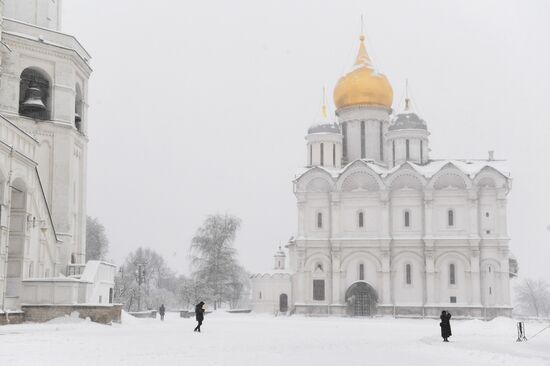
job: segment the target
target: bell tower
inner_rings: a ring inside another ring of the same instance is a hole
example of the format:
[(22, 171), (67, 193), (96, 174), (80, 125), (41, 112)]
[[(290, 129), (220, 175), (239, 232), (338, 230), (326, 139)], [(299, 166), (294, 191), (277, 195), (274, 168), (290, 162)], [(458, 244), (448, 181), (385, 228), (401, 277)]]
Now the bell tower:
[(59, 245), (57, 256), (58, 268), (63, 269), (69, 263), (85, 263), (86, 204), (88, 96), (88, 81), (91, 74), (90, 55), (74, 37), (61, 32), (61, 0), (0, 0), (2, 10), (0, 55), (1, 59), (0, 80), (0, 113), (36, 139), (39, 143), (32, 159), (36, 162), (41, 186), (33, 189), (42, 189), (48, 203), (57, 236), (64, 242)]

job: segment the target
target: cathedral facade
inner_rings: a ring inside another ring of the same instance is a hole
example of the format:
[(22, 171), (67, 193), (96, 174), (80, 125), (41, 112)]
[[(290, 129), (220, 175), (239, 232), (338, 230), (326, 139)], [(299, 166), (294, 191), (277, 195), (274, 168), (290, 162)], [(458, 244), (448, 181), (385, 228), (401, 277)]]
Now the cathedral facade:
[(386, 315), (435, 317), (445, 308), (457, 316), (485, 318), (511, 314), (509, 240), (507, 229), (507, 196), (511, 188), (511, 176), (504, 161), (495, 160), (491, 151), (486, 160), (438, 160), (430, 158), (428, 126), (406, 99), (404, 109), (393, 113), (393, 90), (386, 77), (374, 68), (361, 36), (358, 53), (353, 69), (339, 80), (334, 91), (337, 122), (326, 119), (308, 129), (307, 136), (307, 166), (300, 170), (293, 183), (297, 204), (297, 231), (288, 244), (288, 261), (282, 248), (276, 253), (274, 271), (252, 275), (253, 310), (258, 312), (363, 316)]
[(114, 266), (104, 263), (95, 263), (86, 267), (85, 249), (86, 231), (86, 207), (88, 96), (88, 81), (91, 74), (90, 56), (76, 38), (61, 31), (61, 0), (0, 0), (0, 270), (0, 312), (19, 310), (24, 304), (44, 304), (109, 303), (114, 285)]

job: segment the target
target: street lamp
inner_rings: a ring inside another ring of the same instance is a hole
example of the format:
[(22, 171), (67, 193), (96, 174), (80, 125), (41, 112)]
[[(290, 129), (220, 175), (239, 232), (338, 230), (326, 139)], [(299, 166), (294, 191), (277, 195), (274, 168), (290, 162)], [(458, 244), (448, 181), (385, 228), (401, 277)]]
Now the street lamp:
[(146, 272), (144, 263), (139, 263), (138, 265), (137, 263), (137, 268), (135, 273), (137, 282), (139, 287), (138, 294), (138, 311), (141, 311), (141, 287), (144, 282), (145, 282), (145, 278)]

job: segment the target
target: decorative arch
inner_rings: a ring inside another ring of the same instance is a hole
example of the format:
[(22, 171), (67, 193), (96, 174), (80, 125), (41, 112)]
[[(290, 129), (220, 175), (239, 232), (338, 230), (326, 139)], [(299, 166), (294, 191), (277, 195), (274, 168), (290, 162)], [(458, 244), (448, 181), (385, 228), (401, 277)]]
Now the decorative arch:
[(384, 183), (378, 174), (365, 162), (361, 160), (357, 160), (346, 167), (337, 179), (336, 188), (339, 191), (354, 191), (358, 190), (373, 191), (379, 191), (385, 189)]
[(401, 189), (413, 189), (418, 191), (422, 191), (426, 183), (426, 179), (414, 169), (410, 167), (409, 163), (403, 163), (396, 171), (386, 178), (386, 185), (393, 191)]
[(295, 180), (296, 190), (299, 192), (329, 192), (333, 190), (334, 185), (334, 181), (331, 175), (325, 170), (319, 167), (315, 167), (310, 169)]
[(320, 253), (315, 253), (310, 256), (306, 261), (304, 265), (304, 268), (313, 272), (315, 271), (315, 267), (317, 263), (322, 263), (323, 265), (323, 273), (326, 273), (330, 262), (330, 258), (326, 254)]
[(508, 179), (502, 173), (495, 169), (489, 166), (484, 166), (475, 176), (473, 180), (474, 185), (480, 188), (502, 188), (507, 187)]
[(359, 261), (363, 258), (367, 258), (371, 260), (375, 263), (376, 267), (376, 270), (379, 271), (380, 270), (382, 265), (380, 260), (376, 256), (371, 253), (364, 251), (357, 251), (359, 252), (354, 252), (349, 254), (343, 258), (341, 264), (341, 268), (347, 270), (351, 261), (354, 260), (359, 260)]
[(443, 262), (450, 259), (451, 260), (460, 261), (461, 263), (464, 267), (466, 271), (470, 271), (470, 263), (469, 259), (465, 254), (455, 251), (450, 251), (452, 252), (447, 252), (440, 255), (436, 258), (435, 263), (435, 267), (438, 271), (440, 269), (442, 262)]
[(460, 189), (468, 189), (472, 188), (472, 183), (469, 177), (461, 170), (452, 163), (447, 163), (435, 174), (431, 178), (427, 186), (431, 189), (439, 190), (444, 189), (448, 187), (452, 187)]

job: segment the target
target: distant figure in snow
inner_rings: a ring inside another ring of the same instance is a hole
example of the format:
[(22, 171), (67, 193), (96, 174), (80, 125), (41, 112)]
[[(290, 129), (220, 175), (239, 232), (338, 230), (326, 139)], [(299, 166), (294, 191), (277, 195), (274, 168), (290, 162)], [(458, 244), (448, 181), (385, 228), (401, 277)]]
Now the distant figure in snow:
[(162, 303), (159, 309), (159, 312), (161, 319), (162, 322), (164, 320), (165, 310), (164, 303), (163, 305)]
[(443, 339), (444, 342), (448, 342), (448, 337), (452, 336), (450, 323), (451, 315), (451, 314), (444, 310), (441, 314), (440, 318), (441, 320), (440, 324), (441, 330), (441, 335)]
[(204, 319), (204, 314), (205, 310), (203, 306), (204, 306), (205, 303), (202, 301), (200, 303), (195, 306), (195, 311), (196, 319), (198, 323), (194, 330), (196, 332), (201, 332), (201, 330), (200, 328)]

